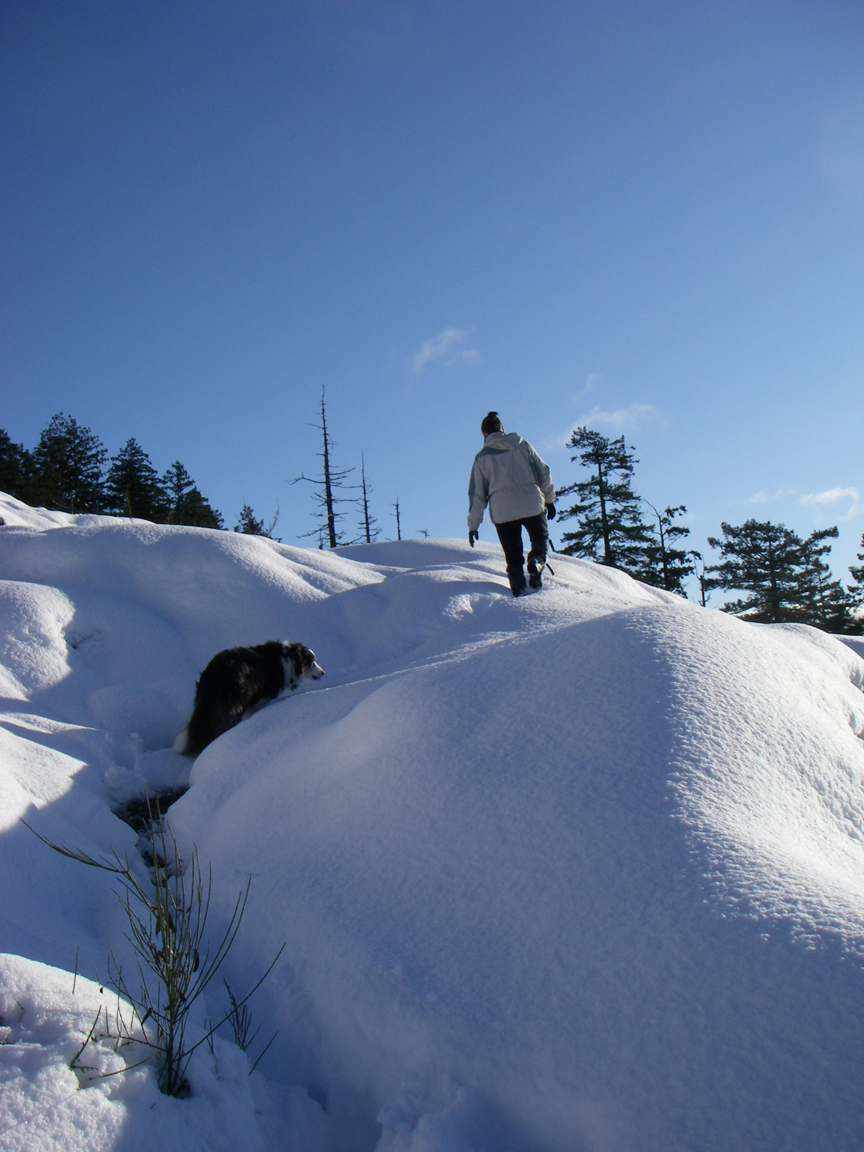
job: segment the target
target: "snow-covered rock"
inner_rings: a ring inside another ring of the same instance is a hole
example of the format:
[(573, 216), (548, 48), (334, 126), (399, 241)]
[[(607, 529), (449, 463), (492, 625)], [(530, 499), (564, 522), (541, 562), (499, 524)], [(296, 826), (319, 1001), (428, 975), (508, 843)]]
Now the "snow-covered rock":
[[(200, 1146), (372, 1152), (635, 1151), (858, 1149), (864, 1130), (864, 692), (861, 651), (808, 628), (750, 625), (638, 584), (621, 574), (560, 556), (542, 594), (512, 600), (497, 547), (450, 541), (403, 541), (322, 553), (240, 535), (35, 511), (0, 498), (0, 863), (5, 881), (0, 920), (5, 1004), (26, 994), (56, 1005), (63, 1025), (30, 1062), (0, 1061), (12, 1118), (39, 1100), (47, 1119), (10, 1148), (143, 1148)], [(122, 935), (122, 916), (104, 875), (54, 856), (19, 823), (92, 852), (134, 851), (135, 835), (110, 809), (140, 790), (186, 782), (192, 787), (170, 812), (174, 833), (213, 867), (215, 920), (224, 922), (249, 874), (250, 901), (225, 973), (234, 990), (250, 986), (285, 941), (286, 949), (252, 1005), (273, 1045), (250, 1080), (244, 1057), (224, 1041), (200, 1066), (188, 1101), (159, 1098), (149, 1065), (92, 1086), (72, 1084), (67, 1051), (87, 1012), (61, 1003), (75, 963), (89, 977)], [(258, 712), (207, 748), (192, 767), (167, 749), (187, 717), (197, 674), (219, 648), (280, 637), (313, 646), (326, 678)], [(103, 1126), (99, 1144), (75, 1143), (72, 1125)]]

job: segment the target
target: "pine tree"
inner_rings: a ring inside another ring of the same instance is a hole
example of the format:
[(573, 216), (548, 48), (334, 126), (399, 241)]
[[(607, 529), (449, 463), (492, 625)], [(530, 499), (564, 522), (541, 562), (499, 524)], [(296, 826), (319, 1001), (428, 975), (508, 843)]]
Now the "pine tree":
[(253, 509), (247, 504), (243, 504), (238, 522), (234, 527), (234, 532), (251, 535), (264, 535), (264, 521), (255, 517)]
[(815, 532), (802, 543), (799, 603), (806, 621), (831, 632), (844, 632), (851, 621), (847, 619), (849, 603), (848, 596), (839, 579), (833, 579), (828, 563), (823, 559), (830, 551), (832, 545), (826, 541), (836, 539), (839, 534), (837, 526)]
[(192, 526), (215, 529), (224, 529), (224, 520), (220, 513), (211, 506), (208, 501), (194, 485), (183, 497), (174, 512), (174, 523), (185, 526)]
[(700, 592), (700, 601), (702, 608), (706, 607), (710, 598), (710, 590), (711, 584), (710, 577), (706, 574), (707, 570), (702, 556), (700, 552), (693, 550), (689, 554), (694, 563), (694, 569)]
[(80, 512), (101, 513), (104, 509), (103, 472), (108, 453), (89, 428), (79, 426), (74, 419), (62, 413), (57, 413), (43, 431), (33, 457), (37, 472), (35, 485), (37, 497), (46, 507), (72, 513)]
[(677, 542), (689, 536), (691, 529), (675, 522), (676, 517), (686, 513), (686, 506), (667, 507), (661, 514), (648, 500), (644, 501), (654, 514), (657, 523), (651, 530), (652, 540), (645, 548), (645, 562), (641, 578), (645, 582), (686, 597), (683, 581), (695, 571), (693, 553), (676, 547)]
[[(853, 622), (853, 627), (856, 632), (861, 632), (864, 627), (864, 563), (857, 566), (850, 566), (849, 570), (855, 582), (848, 590), (849, 606), (848, 610)], [(864, 561), (864, 534), (862, 534), (861, 545), (862, 551), (856, 554), (859, 560)]]
[[(864, 586), (864, 564), (857, 566), (850, 566), (849, 570), (858, 586)], [(861, 544), (862, 552), (857, 553), (857, 558), (864, 562), (864, 534), (862, 534)]]
[(359, 525), (361, 542), (371, 543), (380, 535), (381, 529), (377, 525), (377, 520), (370, 512), (368, 498), (372, 491), (371, 486), (368, 485), (365, 473), (365, 455), (361, 451), (361, 496), (358, 501), (361, 513), (361, 517)]
[(169, 523), (175, 522), (174, 515), (176, 510), (180, 505), (185, 494), (195, 486), (186, 468), (177, 460), (168, 468), (162, 478), (161, 484), (168, 498), (168, 513), (166, 518)]
[(829, 566), (824, 559), (832, 546), (826, 541), (838, 538), (836, 527), (814, 531), (805, 541), (785, 526), (751, 520), (740, 526), (721, 525), (724, 539), (709, 537), (709, 544), (721, 550), (722, 563), (709, 569), (712, 574), (708, 586), (749, 593), (746, 597), (723, 605), (724, 610), (754, 621), (774, 623), (791, 622), (807, 623), (831, 631), (846, 631), (855, 626), (852, 616), (852, 600), (839, 581), (832, 578)]
[(646, 550), (651, 541), (650, 529), (642, 521), (638, 497), (631, 487), (631, 478), (637, 461), (633, 455), (634, 449), (627, 449), (623, 436), (611, 441), (599, 433), (583, 426), (573, 432), (567, 446), (578, 451), (571, 459), (592, 470), (590, 478), (561, 488), (557, 493), (558, 498), (576, 491), (578, 502), (558, 513), (561, 520), (576, 518), (579, 524), (575, 531), (562, 533), (562, 540), (568, 542), (561, 552), (595, 560), (603, 564), (619, 568), (638, 576), (644, 570)]
[(33, 503), (35, 494), (36, 468), (32, 454), (20, 444), (14, 443), (5, 431), (0, 428), (0, 490), (17, 499), (27, 503)]
[(322, 460), (322, 474), (320, 478), (308, 478), (303, 473), (291, 483), (306, 482), (313, 486), (313, 499), (317, 509), (312, 515), (325, 523), (300, 536), (319, 536), (319, 548), (323, 544), (321, 532), (323, 526), (331, 550), (344, 542), (344, 532), (339, 526), (346, 514), (339, 506), (351, 502), (351, 498), (342, 496), (340, 491), (352, 487), (344, 483), (354, 468), (339, 468), (334, 465), (332, 459), (333, 441), (327, 426), (324, 387), (322, 386), (320, 410), (320, 423), (314, 425), (322, 434), (322, 451), (318, 454)]
[(168, 497), (161, 481), (147, 454), (134, 438), (130, 438), (122, 449), (111, 460), (105, 483), (105, 495), (108, 509), (116, 514), (145, 519), (160, 523), (166, 520), (169, 510)]
[(213, 509), (194, 484), (187, 470), (179, 461), (175, 461), (162, 477), (162, 485), (168, 497), (168, 507), (166, 522), (171, 524), (219, 529), (224, 528), (224, 522), (220, 513)]
[(266, 528), (263, 519), (257, 519), (251, 506), (244, 504), (241, 510), (239, 519), (233, 530), (241, 534), (256, 535), (272, 539), (278, 539), (273, 536), (273, 531), (279, 516), (279, 509), (277, 504), (277, 510), (270, 524)]
[(721, 523), (722, 539), (708, 537), (710, 546), (720, 549), (721, 563), (708, 569), (711, 575), (708, 586), (729, 591), (745, 591), (747, 597), (723, 604), (722, 610), (756, 621), (776, 623), (781, 621), (800, 620), (801, 612), (797, 605), (800, 592), (800, 554), (802, 543), (799, 537), (784, 526), (750, 520), (740, 526), (731, 526), (725, 522)]

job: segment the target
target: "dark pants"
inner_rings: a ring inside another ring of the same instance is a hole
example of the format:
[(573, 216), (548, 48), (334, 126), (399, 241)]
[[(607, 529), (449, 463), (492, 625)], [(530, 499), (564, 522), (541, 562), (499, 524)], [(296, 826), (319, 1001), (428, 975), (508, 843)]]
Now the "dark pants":
[(533, 559), (537, 561), (539, 566), (545, 564), (548, 545), (548, 535), (547, 518), (545, 512), (527, 518), (499, 523), (495, 525), (505, 556), (511, 588), (514, 592), (525, 587), (522, 527), (526, 527), (531, 545), (531, 550), (528, 557), (529, 563)]

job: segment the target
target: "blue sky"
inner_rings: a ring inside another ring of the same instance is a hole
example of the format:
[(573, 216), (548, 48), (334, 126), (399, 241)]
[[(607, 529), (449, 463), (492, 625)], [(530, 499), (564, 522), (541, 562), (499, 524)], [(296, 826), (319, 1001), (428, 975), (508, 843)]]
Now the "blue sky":
[(290, 544), (311, 525), (309, 493), (286, 482), (316, 466), (315, 410), (325, 383), (338, 463), (358, 466), (362, 449), (383, 534), (396, 533), (390, 505), (400, 497), (404, 534), (464, 535), (468, 476), (483, 414), (492, 407), (546, 456), (559, 486), (578, 477), (563, 444), (578, 423), (627, 438), (637, 449), (636, 488), (656, 505), (686, 503), (696, 548), (726, 520), (773, 519), (802, 531), (837, 522), (834, 569), (845, 576), (864, 532), (864, 8), (859, 2), (542, 2), (344, 0), (87, 3), (7, 0), (0, 11), (0, 117), (1, 427), (31, 448), (54, 411), (65, 410), (98, 433), (111, 453), (135, 435), (160, 470), (179, 457), (230, 526), (245, 501), (268, 519), (280, 504), (279, 534)]

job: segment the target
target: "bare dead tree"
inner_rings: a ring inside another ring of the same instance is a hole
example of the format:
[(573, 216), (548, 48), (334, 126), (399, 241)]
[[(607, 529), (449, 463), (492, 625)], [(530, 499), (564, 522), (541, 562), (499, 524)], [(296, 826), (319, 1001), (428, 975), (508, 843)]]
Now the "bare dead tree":
[(710, 599), (710, 588), (713, 586), (710, 581), (710, 577), (706, 575), (706, 568), (703, 557), (698, 551), (691, 551), (690, 556), (694, 562), (695, 573), (699, 584), (700, 594), (700, 602), (702, 607), (707, 607), (708, 600)]
[(361, 451), (361, 488), (362, 494), (358, 501), (362, 514), (360, 524), (361, 538), (367, 543), (373, 542), (380, 534), (381, 529), (377, 525), (377, 519), (370, 514), (368, 498), (372, 490), (368, 484), (365, 474), (365, 455)]
[(341, 468), (334, 466), (332, 458), (333, 442), (327, 426), (325, 399), (325, 389), (322, 384), (320, 411), (320, 423), (313, 424), (322, 434), (322, 450), (317, 454), (323, 461), (322, 475), (317, 478), (306, 477), (302, 472), (291, 484), (303, 481), (311, 484), (313, 488), (313, 497), (316, 507), (313, 517), (324, 522), (305, 533), (300, 538), (315, 536), (319, 537), (319, 548), (322, 544), (322, 533), (326, 535), (330, 548), (334, 549), (342, 542), (342, 533), (337, 524), (347, 515), (339, 509), (339, 505), (353, 502), (357, 499), (340, 495), (342, 490), (356, 487), (345, 483), (353, 468)]
[(397, 539), (401, 541), (401, 520), (399, 499), (398, 496), (393, 506), (395, 510), (393, 514), (395, 516), (397, 525)]

